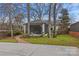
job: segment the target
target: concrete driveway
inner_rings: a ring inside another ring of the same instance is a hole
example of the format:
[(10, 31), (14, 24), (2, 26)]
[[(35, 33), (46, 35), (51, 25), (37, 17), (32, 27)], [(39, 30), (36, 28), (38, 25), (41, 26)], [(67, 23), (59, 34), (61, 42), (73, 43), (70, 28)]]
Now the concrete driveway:
[(34, 44), (20, 43), (0, 43), (0, 56), (79, 56), (79, 48), (75, 47), (64, 46), (60, 46), (48, 45), (38, 45)]

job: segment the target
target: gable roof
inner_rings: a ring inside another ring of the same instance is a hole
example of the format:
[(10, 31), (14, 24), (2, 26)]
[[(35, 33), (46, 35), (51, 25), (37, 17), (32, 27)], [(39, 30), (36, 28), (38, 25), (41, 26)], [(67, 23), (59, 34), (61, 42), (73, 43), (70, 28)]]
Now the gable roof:
[[(33, 25), (45, 24), (49, 25), (48, 24), (48, 20), (33, 20), (35, 21), (31, 21), (30, 24)], [(51, 21), (52, 26), (53, 25), (53, 21)], [(58, 25), (58, 20), (56, 24)], [(26, 24), (27, 24), (27, 23), (26, 22)]]
[(48, 24), (48, 20), (36, 20), (29, 22), (32, 24), (44, 24), (42, 23)]
[(70, 25), (72, 26), (76, 24), (79, 24), (79, 22), (77, 22), (72, 24)]

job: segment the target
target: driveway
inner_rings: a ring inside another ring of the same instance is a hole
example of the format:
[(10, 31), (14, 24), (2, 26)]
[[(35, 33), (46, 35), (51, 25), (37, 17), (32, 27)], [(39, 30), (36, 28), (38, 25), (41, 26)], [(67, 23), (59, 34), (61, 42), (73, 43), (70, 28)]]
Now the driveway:
[(40, 45), (25, 43), (0, 43), (0, 56), (79, 56), (79, 48), (75, 47), (64, 46), (60, 46), (48, 45)]

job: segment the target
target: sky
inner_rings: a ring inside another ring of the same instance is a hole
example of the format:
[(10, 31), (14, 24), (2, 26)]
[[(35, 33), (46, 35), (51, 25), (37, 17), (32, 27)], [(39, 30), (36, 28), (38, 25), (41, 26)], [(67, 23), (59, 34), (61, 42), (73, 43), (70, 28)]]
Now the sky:
[(79, 4), (77, 3), (74, 3), (70, 4), (64, 4), (64, 6), (63, 7), (68, 9), (70, 18), (74, 21), (72, 22), (78, 22), (79, 20)]
[[(63, 6), (63, 8), (66, 8), (68, 10), (69, 16), (72, 21), (71, 20), (72, 23), (79, 22), (79, 3), (64, 3)], [(46, 15), (45, 19), (47, 17)]]
[[(77, 3), (69, 3), (71, 4), (67, 3), (64, 3), (63, 6), (63, 8), (66, 8), (68, 10), (70, 19), (71, 19), (73, 23), (76, 22), (78, 22), (79, 20), (79, 4)], [(21, 12), (25, 14), (27, 13), (26, 8), (26, 4), (21, 4), (23, 5), (19, 4), (19, 8), (22, 8), (22, 10), (18, 10), (16, 11)], [(45, 18), (47, 19), (47, 15)], [(35, 7), (35, 6), (34, 5), (34, 7)]]

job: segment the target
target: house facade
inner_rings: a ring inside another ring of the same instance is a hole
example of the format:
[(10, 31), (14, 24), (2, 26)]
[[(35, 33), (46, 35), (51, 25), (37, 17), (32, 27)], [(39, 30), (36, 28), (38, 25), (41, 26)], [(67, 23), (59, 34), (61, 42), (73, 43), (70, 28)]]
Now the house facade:
[[(34, 34), (38, 35), (47, 34), (48, 32), (48, 20), (42, 20), (44, 21), (40, 20), (34, 20), (36, 21), (31, 21), (30, 24), (30, 34), (33, 35), (31, 34), (36, 35)], [(27, 31), (27, 24), (28, 26), (27, 22), (25, 25), (24, 23), (24, 33), (28, 32)], [(51, 30), (53, 34), (53, 22), (51, 22)], [(57, 23), (56, 26), (57, 24), (56, 29), (57, 32), (58, 27)]]

